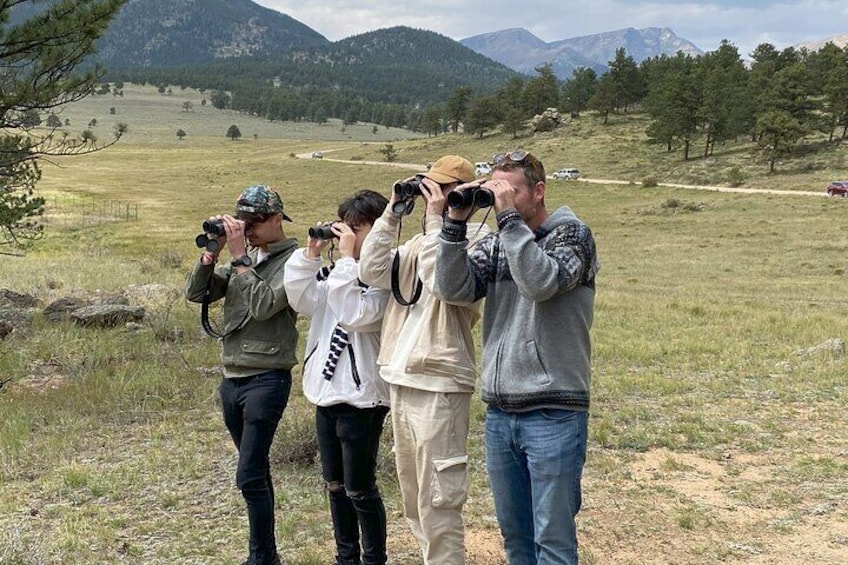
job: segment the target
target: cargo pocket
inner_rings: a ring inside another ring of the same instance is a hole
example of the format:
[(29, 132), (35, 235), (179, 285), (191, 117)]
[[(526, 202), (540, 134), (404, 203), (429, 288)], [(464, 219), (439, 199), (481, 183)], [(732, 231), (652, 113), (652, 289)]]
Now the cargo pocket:
[(467, 476), (467, 469), (468, 455), (463, 455), (446, 459), (433, 460), (434, 472), (432, 482), (432, 506), (440, 508), (452, 508), (460, 506), (466, 501), (468, 485)]

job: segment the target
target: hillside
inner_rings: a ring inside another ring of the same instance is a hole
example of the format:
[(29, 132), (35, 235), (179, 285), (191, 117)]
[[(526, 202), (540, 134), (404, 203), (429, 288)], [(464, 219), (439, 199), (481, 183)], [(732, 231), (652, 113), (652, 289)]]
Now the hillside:
[(170, 67), (208, 62), (224, 58), (268, 54), (300, 47), (319, 46), (330, 42), (318, 32), (282, 13), (262, 7), (249, 0), (129, 0), (116, 17), (99, 43), (99, 60), (111, 69), (160, 66)]
[(269, 96), (278, 96), (287, 90), (293, 98), (308, 93), (310, 103), (317, 97), (355, 98), (373, 102), (406, 106), (424, 106), (443, 102), (457, 86), (467, 85), (479, 93), (492, 92), (517, 73), (481, 55), (444, 36), (428, 31), (399, 26), (361, 34), (324, 46), (293, 50), (272, 56), (223, 60), (211, 64), (169, 69), (136, 69), (110, 72), (109, 78), (138, 82), (162, 83), (239, 92), (270, 88)]

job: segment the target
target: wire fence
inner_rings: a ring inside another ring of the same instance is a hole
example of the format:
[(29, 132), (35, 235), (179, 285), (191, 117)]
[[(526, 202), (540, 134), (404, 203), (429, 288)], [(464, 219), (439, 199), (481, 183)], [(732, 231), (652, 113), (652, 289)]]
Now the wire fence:
[(67, 196), (56, 195), (47, 199), (42, 223), (63, 228), (81, 228), (99, 226), (109, 223), (139, 221), (139, 204), (130, 201), (102, 200), (95, 200), (89, 197)]

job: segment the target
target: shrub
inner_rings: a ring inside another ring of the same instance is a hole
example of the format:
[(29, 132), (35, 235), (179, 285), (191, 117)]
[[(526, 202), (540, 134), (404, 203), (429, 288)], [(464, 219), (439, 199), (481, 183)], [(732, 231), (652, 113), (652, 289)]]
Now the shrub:
[(658, 182), (656, 178), (654, 177), (647, 177), (643, 179), (641, 183), (643, 187), (648, 188), (658, 187)]
[(738, 166), (733, 166), (728, 172), (727, 177), (727, 181), (730, 187), (738, 187), (743, 185), (746, 179), (746, 176)]

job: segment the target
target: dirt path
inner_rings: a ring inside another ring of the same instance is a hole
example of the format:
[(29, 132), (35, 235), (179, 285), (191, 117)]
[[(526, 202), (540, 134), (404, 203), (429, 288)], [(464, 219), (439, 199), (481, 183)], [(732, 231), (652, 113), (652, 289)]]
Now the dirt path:
[[(797, 196), (830, 197), (826, 192), (781, 190), (773, 189), (759, 189), (710, 185), (693, 185), (673, 183), (658, 183), (659, 187), (680, 188), (684, 189), (736, 193), (788, 195)], [(354, 161), (341, 159), (327, 158), (326, 154), (342, 149), (327, 149), (320, 152), (325, 155), (321, 160), (330, 162), (356, 164), (362, 164), (394, 167), (418, 171), (425, 167), (419, 163), (408, 163), (361, 160)], [(580, 182), (596, 184), (633, 185), (641, 185), (641, 182), (610, 179), (581, 178), (574, 181), (561, 181), (565, 182)], [(296, 158), (308, 159), (313, 158), (311, 153), (296, 154)], [(549, 174), (548, 180), (554, 180)]]

